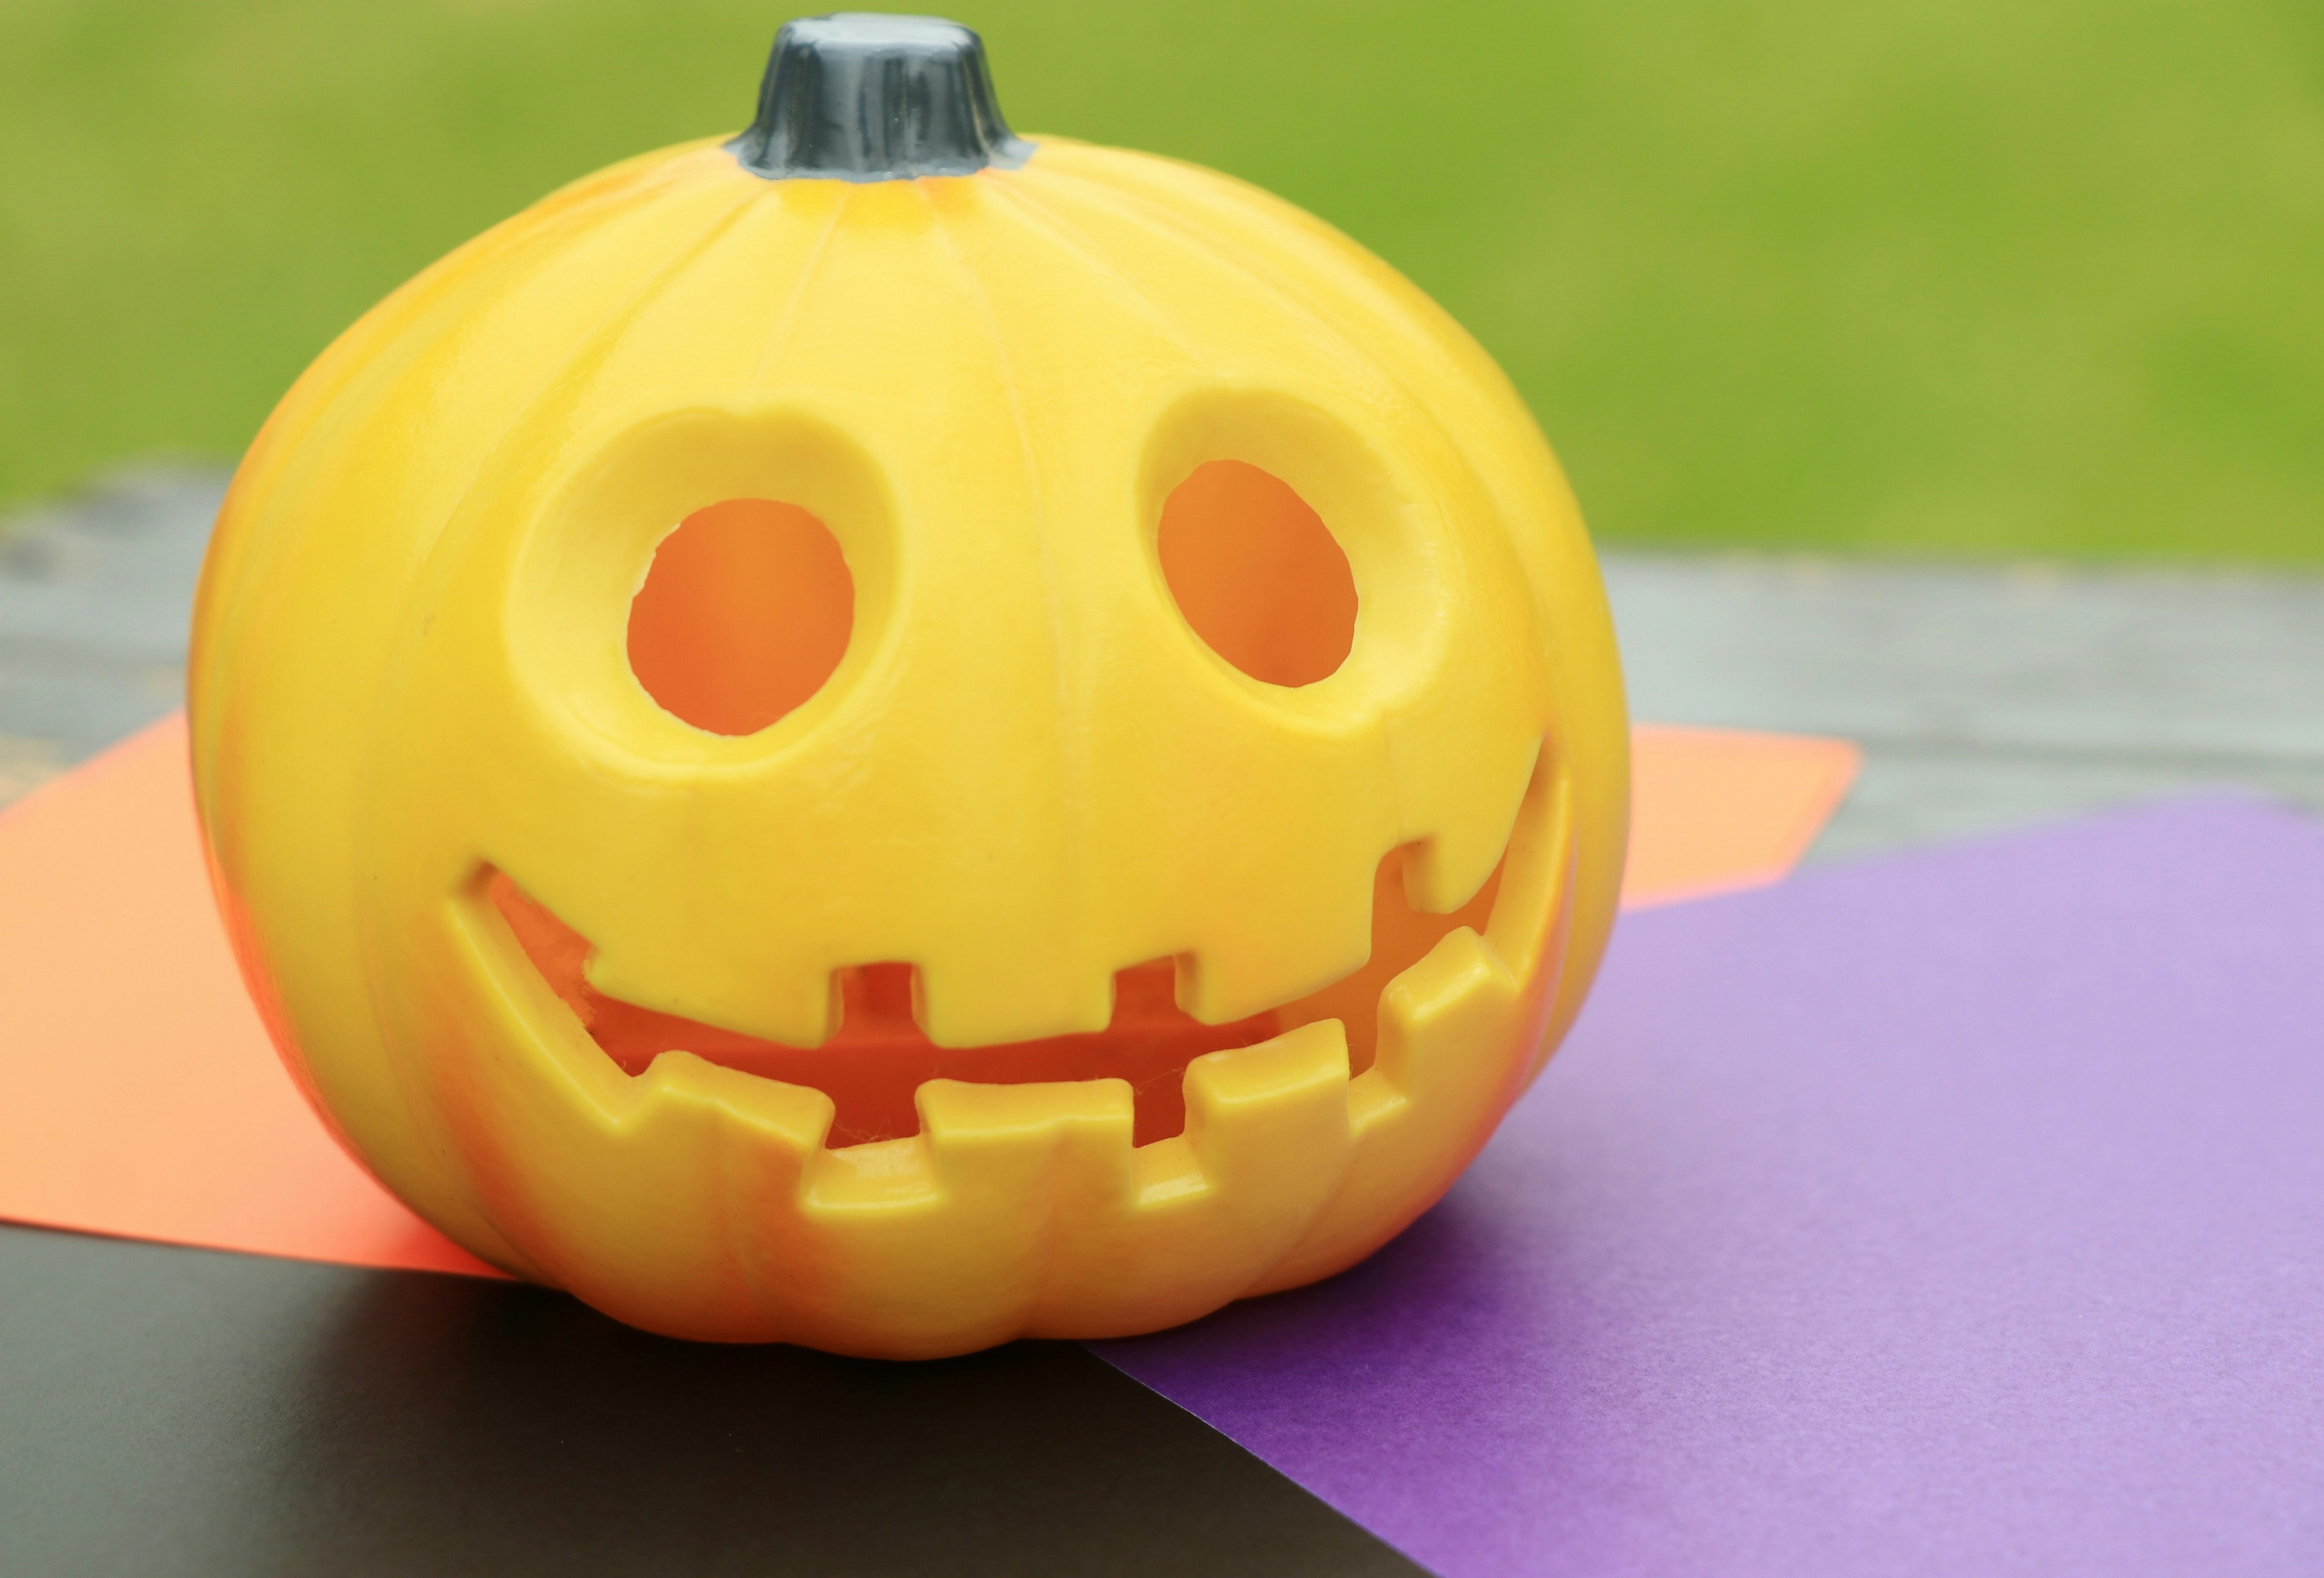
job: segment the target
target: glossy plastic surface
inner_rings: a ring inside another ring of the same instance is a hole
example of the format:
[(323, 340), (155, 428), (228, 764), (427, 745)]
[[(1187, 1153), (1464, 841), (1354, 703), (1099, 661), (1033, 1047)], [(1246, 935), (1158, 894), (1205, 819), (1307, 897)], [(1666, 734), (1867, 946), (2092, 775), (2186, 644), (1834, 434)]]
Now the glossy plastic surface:
[(989, 166), (1015, 168), (1032, 153), (1031, 145), (1011, 134), (998, 107), (981, 41), (973, 31), (939, 18), (855, 13), (794, 20), (780, 30), (762, 81), (758, 114), (752, 126), (729, 145), (746, 168), (768, 179), (826, 178), (862, 181), (966, 174)]
[[(198, 604), (191, 688), (196, 784), (229, 933), (284, 1057), (352, 1149), (417, 1210), (476, 1254), (658, 1331), (899, 1355), (956, 1353), (1019, 1335), (1098, 1336), (1151, 1329), (1352, 1264), (1433, 1202), (1482, 1142), (1578, 1009), (1612, 919), (1625, 843), (1627, 735), (1610, 627), (1585, 533), (1535, 425), (1483, 352), (1414, 289), (1337, 233), (1242, 184), (1160, 159), (1046, 138), (1021, 168), (914, 180), (761, 179), (715, 144), (643, 157), (562, 191), (436, 265), (348, 331), (288, 396), (247, 457), (223, 513)], [(844, 655), (811, 694), (754, 733), (698, 729), (659, 704), (634, 665), (632, 602), (674, 530), (712, 506), (755, 499), (829, 532), (850, 597)], [(1264, 648), (1323, 676), (1295, 687), (1254, 676), (1191, 625), (1157, 541), (1179, 486), (1222, 461), (1272, 478), (1327, 528), (1358, 598), (1351, 634), (1288, 565), (1332, 564), (1303, 549), (1252, 592), (1317, 630)]]

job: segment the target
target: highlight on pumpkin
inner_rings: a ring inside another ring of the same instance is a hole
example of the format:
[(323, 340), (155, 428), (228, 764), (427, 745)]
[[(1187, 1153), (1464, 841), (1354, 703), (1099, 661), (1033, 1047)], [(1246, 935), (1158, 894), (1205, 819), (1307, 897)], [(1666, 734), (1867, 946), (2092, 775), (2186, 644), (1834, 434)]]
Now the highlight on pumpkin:
[(1288, 485), (1258, 466), (1225, 459), (1201, 464), (1171, 492), (1163, 506), (1157, 548), (1165, 579), (1184, 618), (1211, 649), (1250, 678), (1287, 688), (1314, 683), (1336, 672), (1351, 649), (1359, 602), (1347, 556), (1317, 513)]
[(813, 696), (825, 683), (845, 653), (853, 624), (854, 586), (838, 543), (820, 520), (798, 504), (736, 498), (690, 513), (661, 543), (630, 611), (626, 645), (632, 674), (658, 704), (684, 721), (710, 732), (738, 737), (768, 728)]

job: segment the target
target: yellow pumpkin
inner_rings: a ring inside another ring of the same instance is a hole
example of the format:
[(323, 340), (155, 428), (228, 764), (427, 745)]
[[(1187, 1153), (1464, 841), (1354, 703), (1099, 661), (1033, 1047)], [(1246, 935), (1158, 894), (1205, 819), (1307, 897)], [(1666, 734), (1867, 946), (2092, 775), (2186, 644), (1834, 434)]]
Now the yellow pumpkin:
[(1326, 225), (1245, 185), (1161, 158), (1008, 133), (973, 32), (932, 20), (842, 15), (785, 28), (750, 133), (632, 160), (557, 193), (431, 267), (353, 326), (290, 391), (244, 462), (222, 515), (200, 591), (190, 690), (197, 791), (228, 928), (285, 1060), (346, 1144), (418, 1212), (484, 1259), (659, 1332), (885, 1355), (949, 1354), (1017, 1337), (1130, 1335), (1333, 1273), (1375, 1250), (1442, 1194), (1526, 1085), (1580, 1005), (1610, 925), (1625, 841), (1628, 739), (1611, 629), (1586, 534), (1536, 427), (1486, 354), (1414, 287)]

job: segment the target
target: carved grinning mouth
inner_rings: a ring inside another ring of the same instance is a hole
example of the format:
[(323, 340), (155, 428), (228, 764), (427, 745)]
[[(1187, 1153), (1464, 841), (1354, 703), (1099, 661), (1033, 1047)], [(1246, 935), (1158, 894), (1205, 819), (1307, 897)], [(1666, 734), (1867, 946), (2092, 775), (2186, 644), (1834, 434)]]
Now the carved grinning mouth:
[(487, 870), (484, 890), (533, 968), (611, 1061), (634, 1078), (664, 1052), (683, 1051), (739, 1072), (821, 1090), (834, 1100), (836, 1113), (825, 1143), (834, 1149), (907, 1137), (919, 1133), (917, 1091), (934, 1078), (1000, 1085), (1120, 1078), (1130, 1086), (1134, 1105), (1133, 1143), (1141, 1146), (1180, 1134), (1185, 1125), (1184, 1082), (1189, 1063), (1204, 1054), (1250, 1046), (1323, 1019), (1339, 1018), (1347, 1034), (1351, 1078), (1373, 1061), (1379, 992), (1458, 926), (1484, 931), (1502, 878), (1500, 866), (1460, 910), (1440, 915), (1414, 909), (1406, 897), (1402, 849), (1382, 859), (1375, 877), (1371, 951), (1366, 964), (1318, 992), (1230, 1023), (1205, 1024), (1185, 1013), (1176, 1003), (1176, 963), (1167, 958), (1118, 972), (1111, 1022), (1102, 1031), (966, 1048), (939, 1048), (912, 1019), (913, 966), (902, 963), (868, 963), (837, 972), (843, 1012), (839, 1029), (819, 1047), (789, 1046), (627, 1003), (597, 991), (585, 977), (592, 945), (498, 869)]

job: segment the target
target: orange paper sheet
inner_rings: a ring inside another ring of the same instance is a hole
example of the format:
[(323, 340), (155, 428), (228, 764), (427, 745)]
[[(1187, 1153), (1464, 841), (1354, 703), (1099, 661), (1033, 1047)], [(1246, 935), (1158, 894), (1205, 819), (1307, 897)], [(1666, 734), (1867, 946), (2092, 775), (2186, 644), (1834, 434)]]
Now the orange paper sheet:
[[(336, 1145), (290, 1083), (247, 999), (212, 906), (188, 783), (184, 721), (172, 717), (0, 812), (0, 1218), (94, 1233), (357, 1265), (496, 1275), (413, 1216)], [(1626, 906), (1659, 903), (1773, 882), (1789, 871), (1837, 806), (1858, 766), (1858, 752), (1846, 742), (1725, 731), (1640, 727), (1636, 737), (1634, 822)]]

